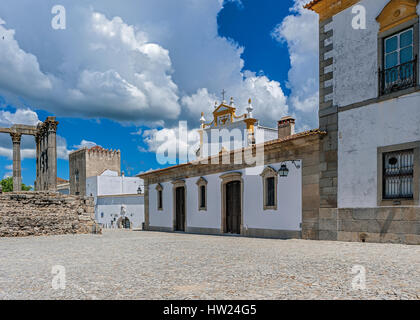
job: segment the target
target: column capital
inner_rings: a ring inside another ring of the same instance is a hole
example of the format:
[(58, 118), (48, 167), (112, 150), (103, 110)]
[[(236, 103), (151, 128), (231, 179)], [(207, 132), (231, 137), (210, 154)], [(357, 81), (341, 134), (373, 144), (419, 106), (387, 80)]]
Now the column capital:
[(47, 120), (48, 128), (48, 132), (56, 132), (57, 130), (57, 126), (59, 122), (54, 120)]
[(11, 134), (10, 132), (11, 139), (12, 137), (12, 142), (15, 143), (19, 143), (21, 142), (21, 138), (22, 134), (17, 132), (12, 132)]

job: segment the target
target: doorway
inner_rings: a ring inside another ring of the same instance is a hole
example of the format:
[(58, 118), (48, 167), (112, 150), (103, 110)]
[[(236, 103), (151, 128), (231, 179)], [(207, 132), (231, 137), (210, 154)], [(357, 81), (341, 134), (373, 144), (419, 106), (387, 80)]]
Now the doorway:
[(185, 231), (185, 187), (177, 187), (175, 190), (175, 231)]
[(226, 192), (225, 198), (226, 204), (225, 203), (226, 213), (226, 219), (225, 224), (226, 228), (225, 232), (233, 234), (240, 234), (241, 232), (241, 181), (233, 181), (226, 184), (225, 192)]
[(118, 221), (117, 225), (119, 229), (131, 229), (131, 221), (126, 217), (121, 217)]

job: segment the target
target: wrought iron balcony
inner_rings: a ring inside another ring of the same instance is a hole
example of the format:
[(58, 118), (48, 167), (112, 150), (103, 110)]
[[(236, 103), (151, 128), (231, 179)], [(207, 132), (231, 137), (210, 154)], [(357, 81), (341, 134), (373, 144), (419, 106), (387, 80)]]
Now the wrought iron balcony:
[(384, 95), (409, 88), (417, 85), (418, 59), (417, 55), (414, 60), (404, 63), (394, 67), (383, 70), (379, 70), (379, 75), (380, 95)]

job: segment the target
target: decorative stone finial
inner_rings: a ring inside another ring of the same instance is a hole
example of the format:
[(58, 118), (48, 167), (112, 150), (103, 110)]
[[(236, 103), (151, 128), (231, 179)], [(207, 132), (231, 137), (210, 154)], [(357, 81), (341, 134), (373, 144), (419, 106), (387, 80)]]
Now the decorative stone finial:
[(204, 117), (204, 112), (202, 112), (201, 115), (200, 122), (203, 129), (204, 127), (205, 121), (206, 121)]
[(247, 116), (248, 118), (252, 118), (253, 116), (252, 112), (253, 112), (252, 102), (251, 97), (248, 101), (248, 105), (249, 103), (247, 110), (248, 114)]

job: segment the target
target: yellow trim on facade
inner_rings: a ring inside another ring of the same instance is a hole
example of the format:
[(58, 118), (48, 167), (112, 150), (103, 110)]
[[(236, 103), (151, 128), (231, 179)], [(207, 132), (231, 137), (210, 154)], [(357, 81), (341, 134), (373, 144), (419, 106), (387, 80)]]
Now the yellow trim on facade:
[(342, 11), (354, 5), (361, 0), (316, 0), (311, 2), (304, 6), (306, 8), (314, 11), (319, 14), (320, 21), (326, 20), (332, 17)]
[[(218, 125), (218, 118), (223, 116), (226, 115), (230, 115), (230, 120), (231, 124), (233, 122), (233, 118), (237, 115), (235, 115), (236, 108), (232, 107), (223, 103), (219, 105), (213, 113), (214, 119), (214, 126), (217, 127)], [(223, 107), (227, 109), (226, 110), (218, 111), (218, 110)]]
[(380, 25), (380, 33), (391, 29), (399, 25), (418, 17), (417, 10), (418, 0), (391, 0), (384, 8), (380, 14), (376, 19)]
[(248, 132), (250, 133), (254, 133), (255, 129), (255, 124), (257, 121), (258, 120), (252, 118), (248, 118), (243, 121), (246, 123)]

